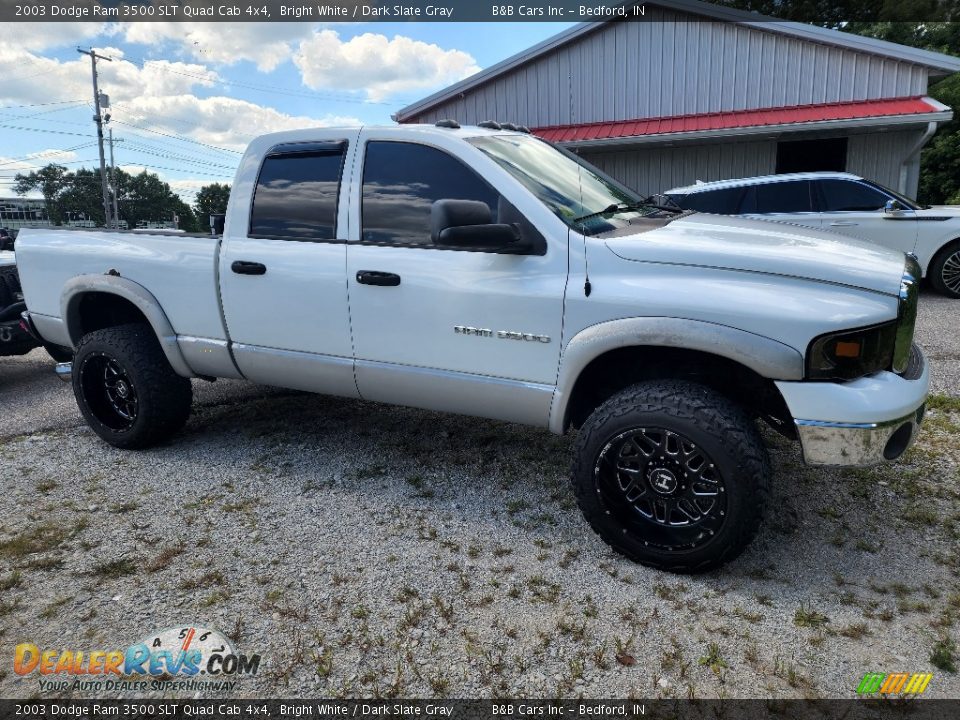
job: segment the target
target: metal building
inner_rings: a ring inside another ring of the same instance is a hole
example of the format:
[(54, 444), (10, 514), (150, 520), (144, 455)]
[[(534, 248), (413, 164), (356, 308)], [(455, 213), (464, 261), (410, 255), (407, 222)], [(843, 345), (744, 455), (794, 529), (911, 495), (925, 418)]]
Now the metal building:
[(645, 2), (645, 15), (639, 19), (581, 24), (401, 110), (393, 118), (401, 123), (430, 122), (449, 117), (470, 125), (489, 119), (527, 125), (539, 136), (561, 143), (642, 194), (702, 181), (807, 170), (847, 170), (915, 197), (918, 183), (920, 150), (940, 124), (952, 118), (951, 109), (925, 95), (930, 81), (960, 70), (958, 58), (804, 24), (760, 19), (756, 15), (691, 0)]

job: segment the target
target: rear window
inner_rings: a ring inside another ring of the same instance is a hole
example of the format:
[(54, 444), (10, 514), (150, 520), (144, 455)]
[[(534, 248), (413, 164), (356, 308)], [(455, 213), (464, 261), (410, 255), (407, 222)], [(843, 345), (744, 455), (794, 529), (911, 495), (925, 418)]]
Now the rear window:
[(249, 235), (255, 237), (305, 241), (320, 241), (336, 239), (337, 200), (346, 143), (305, 143), (305, 144), (284, 146), (271, 152), (265, 159), (260, 171), (254, 196)]
[(749, 214), (754, 213), (758, 214), (799, 213), (812, 211), (810, 181), (790, 181), (760, 184), (749, 188), (742, 201), (741, 213)]
[(684, 195), (677, 195), (671, 196), (674, 201), (683, 208), (706, 213), (721, 214), (737, 214), (744, 191), (744, 187), (737, 187), (692, 193)]

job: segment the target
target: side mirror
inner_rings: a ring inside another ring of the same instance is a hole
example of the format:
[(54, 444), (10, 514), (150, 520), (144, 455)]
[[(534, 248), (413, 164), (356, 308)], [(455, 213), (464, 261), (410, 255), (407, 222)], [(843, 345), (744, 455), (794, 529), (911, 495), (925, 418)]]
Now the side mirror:
[(434, 245), (466, 249), (489, 250), (522, 250), (519, 231), (514, 225), (492, 223), (492, 213), (490, 207), (484, 202), (466, 200), (442, 199), (434, 202), (431, 207), (431, 238)]
[(894, 213), (899, 212), (905, 209), (903, 205), (898, 201), (894, 199), (890, 199), (885, 202), (884, 211), (886, 213)]

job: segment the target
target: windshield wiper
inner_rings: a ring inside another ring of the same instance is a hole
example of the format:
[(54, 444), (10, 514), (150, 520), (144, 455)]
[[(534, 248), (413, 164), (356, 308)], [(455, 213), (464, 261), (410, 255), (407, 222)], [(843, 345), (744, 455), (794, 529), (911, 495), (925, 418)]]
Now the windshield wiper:
[(664, 194), (655, 194), (649, 196), (642, 201), (642, 205), (652, 207), (658, 210), (680, 214), (686, 211), (669, 196)]
[(612, 204), (602, 210), (590, 213), (574, 218), (574, 222), (579, 222), (599, 216), (607, 214), (611, 214), (621, 212), (636, 211), (644, 208), (644, 205), (622, 204)]

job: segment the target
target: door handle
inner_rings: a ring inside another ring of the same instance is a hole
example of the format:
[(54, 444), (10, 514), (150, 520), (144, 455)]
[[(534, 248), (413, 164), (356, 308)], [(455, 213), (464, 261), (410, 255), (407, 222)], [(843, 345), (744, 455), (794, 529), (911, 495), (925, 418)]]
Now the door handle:
[(231, 263), (231, 269), (235, 274), (254, 275), (264, 275), (267, 270), (266, 266), (260, 263), (256, 262), (238, 260)]
[(856, 222), (831, 222), (829, 225), (832, 227), (843, 227), (856, 226), (860, 224)]
[(400, 276), (393, 273), (377, 271), (361, 270), (356, 273), (356, 279), (358, 283), (379, 286), (399, 286), (401, 282)]

